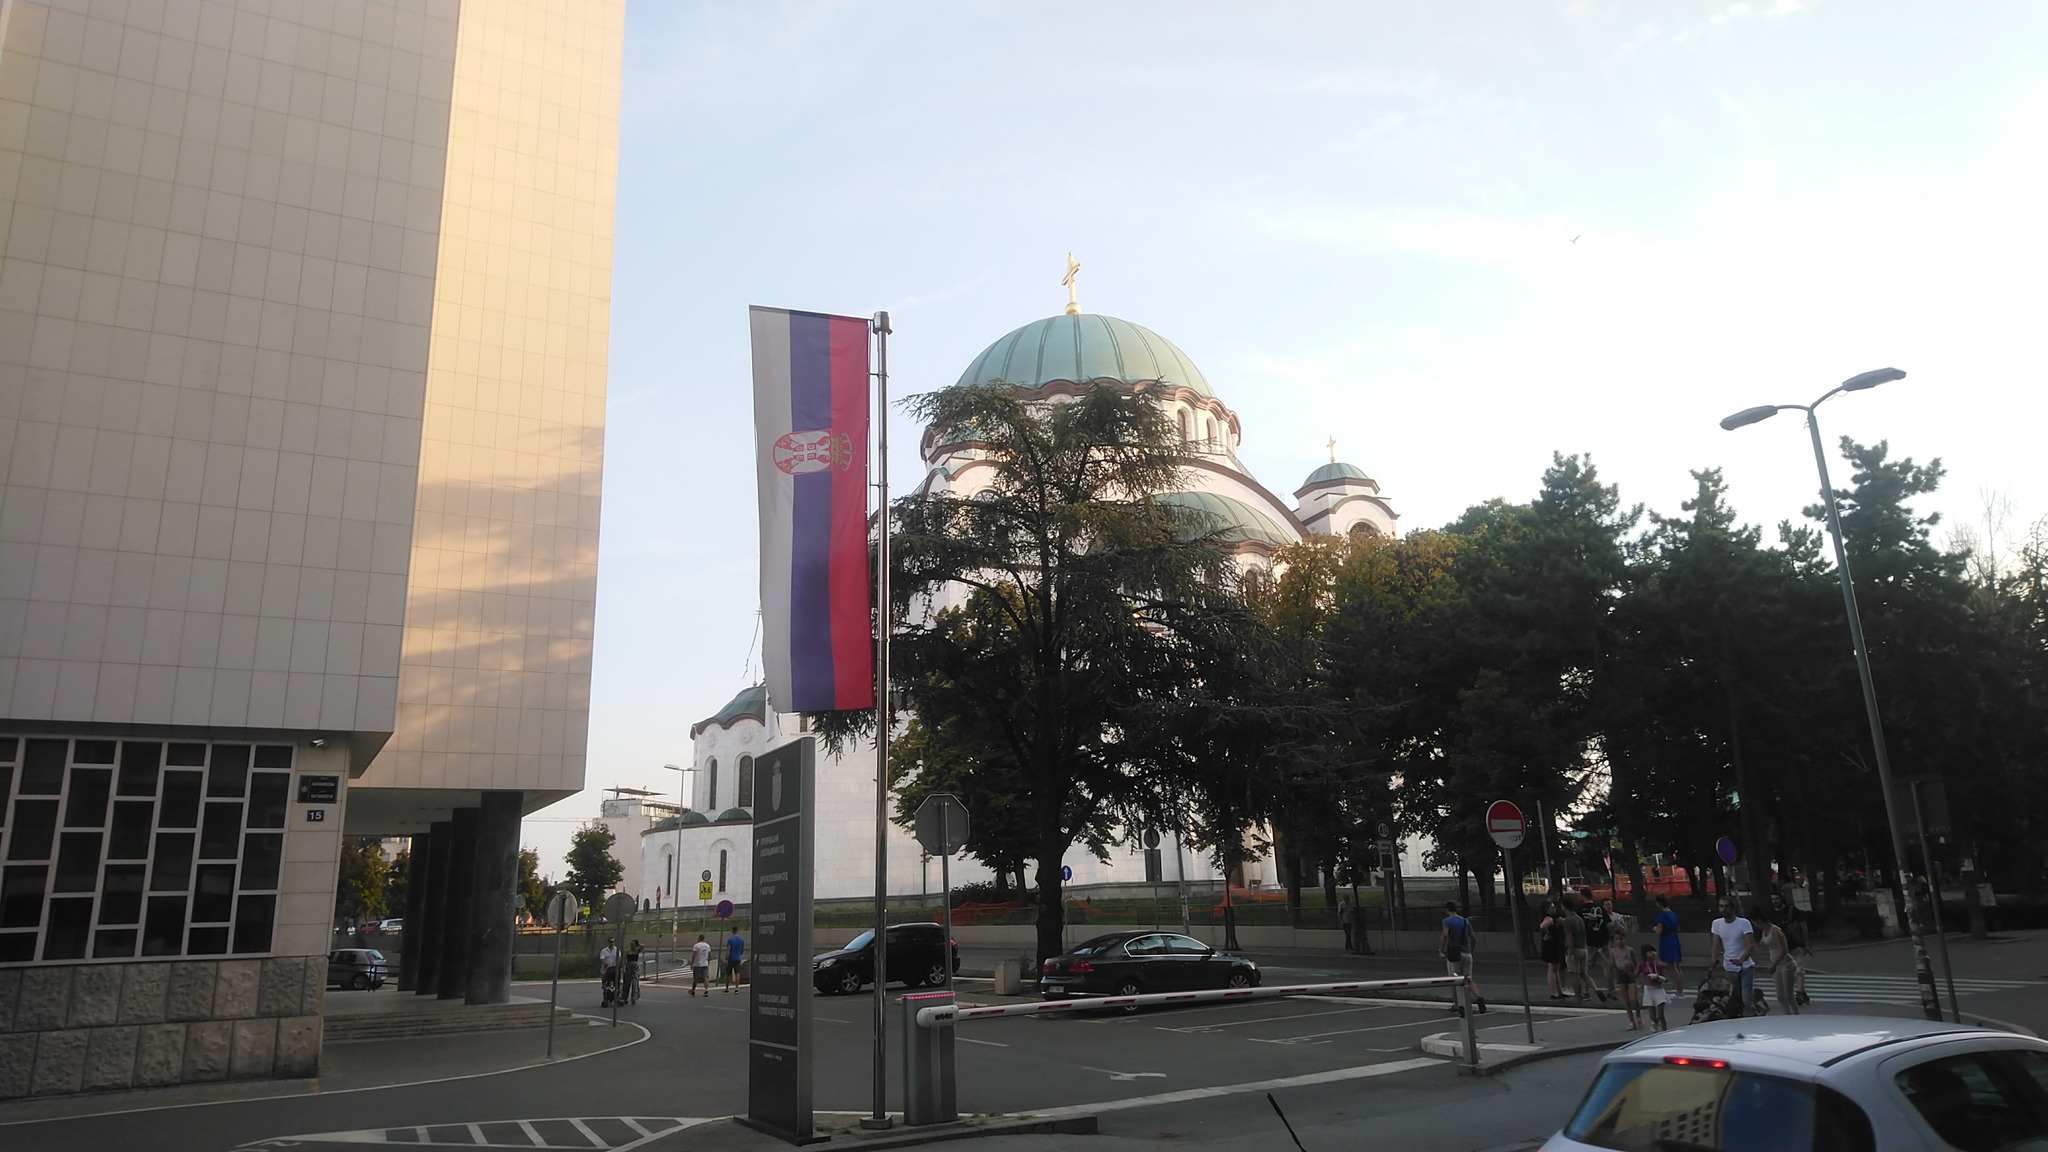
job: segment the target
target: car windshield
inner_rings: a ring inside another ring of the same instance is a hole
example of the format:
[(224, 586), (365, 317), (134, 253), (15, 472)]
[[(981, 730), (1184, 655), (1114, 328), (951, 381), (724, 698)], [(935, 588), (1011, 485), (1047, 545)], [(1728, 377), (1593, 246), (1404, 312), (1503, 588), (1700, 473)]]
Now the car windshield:
[(1606, 1065), (1564, 1131), (1567, 1137), (1595, 1147), (1639, 1152), (1769, 1152), (1780, 1149), (1814, 1149), (1829, 1152), (1865, 1152), (1875, 1146), (1871, 1127), (1861, 1108), (1832, 1090), (1784, 1078), (1698, 1065), (1619, 1063)]
[(1126, 937), (1121, 934), (1094, 938), (1083, 942), (1070, 950), (1069, 954), (1075, 956), (1094, 956), (1104, 954), (1122, 942)]
[(867, 948), (872, 942), (874, 938), (874, 933), (871, 929), (862, 933), (843, 946), (843, 950), (853, 951)]

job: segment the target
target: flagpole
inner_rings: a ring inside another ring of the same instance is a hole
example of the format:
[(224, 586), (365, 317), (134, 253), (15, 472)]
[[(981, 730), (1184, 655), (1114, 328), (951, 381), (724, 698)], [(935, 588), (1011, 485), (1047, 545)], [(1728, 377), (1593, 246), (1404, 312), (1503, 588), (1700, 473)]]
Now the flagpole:
[(888, 476), (887, 339), (892, 329), (887, 311), (875, 313), (871, 326), (877, 338), (877, 400), (875, 414), (879, 522), (877, 560), (878, 637), (877, 645), (875, 845), (875, 886), (873, 1028), (873, 1114), (860, 1120), (864, 1129), (887, 1129), (892, 1123), (886, 1107), (887, 1074), (886, 1045), (886, 942), (888, 749), (891, 724), (889, 658), (891, 629), (890, 568), (890, 528)]

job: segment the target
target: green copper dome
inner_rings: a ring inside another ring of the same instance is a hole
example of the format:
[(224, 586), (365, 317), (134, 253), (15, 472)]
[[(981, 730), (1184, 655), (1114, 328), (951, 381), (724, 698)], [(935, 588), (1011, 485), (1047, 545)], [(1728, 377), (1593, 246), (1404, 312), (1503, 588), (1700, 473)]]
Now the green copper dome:
[(1351, 464), (1334, 462), (1320, 467), (1310, 474), (1304, 483), (1304, 487), (1311, 486), (1330, 481), (1349, 480), (1369, 481), (1370, 479), (1363, 470)]
[(1181, 350), (1163, 337), (1139, 325), (1105, 315), (1087, 314), (1057, 315), (1025, 325), (995, 341), (971, 363), (958, 382), (964, 385), (1000, 380), (1029, 390), (1058, 382), (1085, 384), (1104, 378), (1129, 383), (1156, 381), (1189, 388), (1202, 397), (1215, 398), (1203, 374)]
[(1254, 542), (1277, 548), (1296, 543), (1300, 538), (1297, 533), (1282, 525), (1276, 517), (1236, 498), (1208, 492), (1184, 490), (1161, 494), (1156, 499), (1163, 503), (1189, 509), (1198, 514), (1199, 519), (1225, 543), (1238, 544)]

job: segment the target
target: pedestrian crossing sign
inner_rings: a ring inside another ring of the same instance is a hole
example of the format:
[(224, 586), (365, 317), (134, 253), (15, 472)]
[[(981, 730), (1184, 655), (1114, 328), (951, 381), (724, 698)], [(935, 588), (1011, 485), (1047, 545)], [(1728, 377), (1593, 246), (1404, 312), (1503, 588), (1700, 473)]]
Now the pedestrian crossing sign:
[(700, 882), (698, 889), (700, 901), (707, 901), (711, 899), (713, 895), (713, 885), (709, 882)]

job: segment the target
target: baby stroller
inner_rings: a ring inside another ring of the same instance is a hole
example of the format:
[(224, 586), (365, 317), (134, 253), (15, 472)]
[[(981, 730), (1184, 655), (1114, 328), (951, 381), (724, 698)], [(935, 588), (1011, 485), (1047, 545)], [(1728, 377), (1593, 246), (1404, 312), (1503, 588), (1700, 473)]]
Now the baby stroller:
[(605, 968), (602, 977), (602, 997), (601, 1007), (611, 1007), (616, 1000), (623, 1003), (620, 993), (620, 970), (615, 966)]
[[(1695, 1002), (1692, 1024), (1734, 1017), (1740, 985), (1726, 972), (1717, 968), (1711, 970), (1699, 988)], [(1769, 1014), (1768, 1002), (1760, 988), (1753, 988), (1750, 1001), (1744, 1010), (1747, 1016), (1760, 1017)]]

